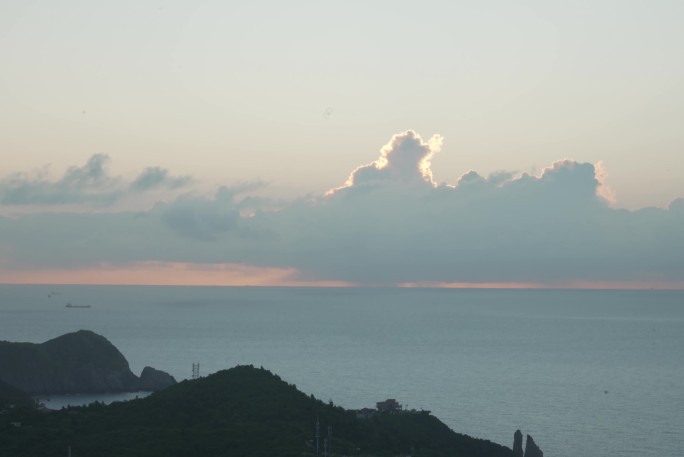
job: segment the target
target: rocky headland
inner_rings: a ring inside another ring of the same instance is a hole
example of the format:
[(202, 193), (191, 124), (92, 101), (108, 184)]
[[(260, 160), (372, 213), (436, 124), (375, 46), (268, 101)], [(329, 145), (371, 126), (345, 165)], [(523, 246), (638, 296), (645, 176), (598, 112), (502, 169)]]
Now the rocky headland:
[(156, 391), (176, 384), (176, 380), (169, 374), (146, 366), (139, 377), (130, 371), (128, 362), (120, 351), (104, 337), (88, 330), (81, 330), (76, 332), (66, 334), (40, 344), (0, 341), (0, 381), (32, 395), (61, 394), (149, 391)]

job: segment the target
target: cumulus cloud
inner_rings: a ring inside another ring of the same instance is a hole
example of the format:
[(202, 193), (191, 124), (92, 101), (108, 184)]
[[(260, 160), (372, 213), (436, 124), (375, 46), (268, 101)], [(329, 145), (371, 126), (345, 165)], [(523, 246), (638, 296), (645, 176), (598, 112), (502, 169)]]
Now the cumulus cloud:
[[(566, 159), (553, 163), (536, 175), (501, 172), (485, 176), (468, 170), (454, 183), (434, 183), (429, 161), (441, 146), (441, 136), (425, 141), (415, 132), (409, 131), (394, 135), (375, 162), (357, 168), (343, 185), (320, 197), (273, 206), (256, 204), (249, 196), (250, 184), (222, 188), (211, 198), (183, 196), (146, 212), (96, 215), (39, 214), (14, 219), (0, 218), (0, 252), (8, 264), (57, 265), (66, 260), (83, 265), (105, 262), (147, 261), (236, 263), (297, 270), (299, 280), (329, 280), (388, 285), (404, 283), (520, 283), (553, 284), (649, 282), (684, 285), (684, 202), (676, 198), (668, 208), (646, 208), (636, 211), (613, 208), (605, 193), (604, 171), (597, 165)], [(247, 217), (243, 212), (246, 206), (254, 208)]]
[(171, 176), (167, 170), (157, 167), (151, 167), (144, 170), (136, 179), (129, 183), (119, 177), (112, 176), (108, 171), (110, 160), (107, 154), (95, 154), (89, 158), (83, 166), (73, 166), (68, 168), (60, 179), (50, 180), (46, 169), (31, 173), (13, 173), (0, 180), (0, 205), (17, 206), (62, 205), (75, 205), (90, 204), (105, 206), (112, 204), (129, 194), (144, 192), (159, 188), (177, 189), (184, 186), (190, 182), (190, 176)]
[(668, 208), (672, 211), (680, 212), (684, 212), (684, 198), (677, 198), (671, 202)]
[(389, 143), (381, 149), (379, 158), (372, 163), (358, 167), (353, 171), (344, 185), (329, 192), (330, 193), (352, 187), (385, 185), (394, 183), (398, 184), (425, 185), (434, 186), (431, 165), (432, 156), (441, 149), (442, 137), (436, 134), (426, 142), (414, 131), (410, 130), (393, 136)]
[(22, 173), (14, 173), (0, 180), (0, 204), (9, 205), (57, 205), (89, 203), (102, 204), (110, 204), (118, 199), (120, 193), (117, 180), (108, 175), (107, 168), (109, 157), (104, 154), (97, 154), (90, 157), (82, 167), (71, 166), (64, 174), (62, 178), (56, 181), (48, 180), (46, 170), (34, 174)]
[(239, 208), (234, 199), (234, 194), (228, 187), (220, 187), (214, 199), (209, 199), (198, 197), (183, 196), (169, 204), (161, 204), (156, 207), (154, 212), (159, 214), (162, 221), (179, 234), (188, 237), (206, 241), (215, 241), (220, 233), (234, 229), (240, 218)]
[(130, 189), (135, 192), (141, 192), (157, 188), (163, 188), (176, 189), (184, 186), (190, 182), (191, 180), (190, 176), (171, 176), (168, 170), (158, 167), (147, 167), (130, 185)]

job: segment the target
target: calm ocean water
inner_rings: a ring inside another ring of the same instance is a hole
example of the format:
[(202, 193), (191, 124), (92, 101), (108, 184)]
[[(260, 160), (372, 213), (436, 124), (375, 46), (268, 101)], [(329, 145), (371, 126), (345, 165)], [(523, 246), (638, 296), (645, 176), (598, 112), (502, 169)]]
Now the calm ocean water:
[[(516, 428), (532, 435), (548, 457), (621, 456), (658, 457), (684, 457), (684, 291), (626, 291), (261, 288), (62, 286), (0, 286), (0, 340), (40, 342), (74, 330), (89, 329), (104, 335), (124, 353), (137, 375), (146, 364), (169, 372), (179, 379), (189, 378), (195, 361), (204, 375), (238, 364), (263, 365), (306, 392), (348, 408), (371, 406), (377, 401), (394, 397), (409, 408), (428, 409), (455, 430), (510, 446)], [(64, 308), (66, 303), (92, 306), (88, 309)]]

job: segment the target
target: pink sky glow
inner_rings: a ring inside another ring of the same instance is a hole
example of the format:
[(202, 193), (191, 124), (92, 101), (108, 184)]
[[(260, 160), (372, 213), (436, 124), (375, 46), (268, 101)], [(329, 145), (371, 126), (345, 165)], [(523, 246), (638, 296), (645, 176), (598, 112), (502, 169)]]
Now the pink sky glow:
[[(297, 279), (300, 273), (294, 268), (262, 267), (240, 264), (199, 264), (179, 262), (165, 262), (147, 261), (121, 266), (103, 263), (93, 268), (65, 269), (14, 270), (0, 269), (0, 283), (9, 284), (56, 284), (113, 285), (224, 286), (281, 286), (304, 287), (354, 287), (360, 284), (342, 281), (309, 281)], [(562, 288), (577, 289), (684, 289), (684, 282), (669, 282), (657, 280), (638, 280), (636, 281), (573, 281), (550, 283), (518, 282), (407, 282), (398, 284), (399, 287), (412, 288), (474, 288), (497, 289), (558, 289)]]
[(110, 285), (168, 285), (191, 286), (305, 286), (334, 287), (353, 286), (353, 284), (340, 281), (301, 281), (296, 279), (297, 270), (293, 268), (259, 267), (240, 264), (198, 264), (179, 262), (164, 262), (148, 261), (120, 266), (105, 264), (92, 268), (68, 269), (45, 269), (25, 271), (9, 270), (0, 270), (0, 283), (13, 284), (65, 284)]

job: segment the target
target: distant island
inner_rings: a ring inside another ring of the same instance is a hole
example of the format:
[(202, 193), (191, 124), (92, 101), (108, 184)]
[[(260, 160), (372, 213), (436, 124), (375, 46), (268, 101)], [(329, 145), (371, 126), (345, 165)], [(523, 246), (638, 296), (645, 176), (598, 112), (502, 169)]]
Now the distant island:
[(109, 393), (160, 390), (177, 382), (170, 374), (146, 366), (139, 377), (131, 372), (128, 362), (118, 349), (104, 337), (88, 330), (81, 330), (76, 332), (66, 334), (40, 344), (0, 341), (0, 381), (32, 395), (59, 394)]
[[(267, 370), (250, 366), (239, 366), (201, 378), (171, 383), (148, 397), (105, 405), (101, 403), (52, 411), (39, 407), (28, 394), (5, 380), (8, 361), (24, 370), (39, 360), (28, 386), (41, 388), (71, 386), (102, 387), (106, 384), (92, 383), (106, 373), (113, 374), (114, 386), (143, 381), (131, 374), (122, 355), (104, 337), (88, 331), (78, 331), (41, 344), (0, 342), (0, 454), (16, 456), (51, 455), (77, 455), (158, 457), (189, 456), (362, 456), (523, 457), (521, 432), (516, 430), (513, 449), (485, 440), (454, 432), (427, 411), (404, 410), (394, 398), (378, 402), (375, 408), (348, 410), (305, 394)], [(81, 384), (74, 379), (73, 369), (96, 355), (107, 356), (95, 366), (81, 366), (79, 373), (89, 378)], [(543, 455), (529, 435), (524, 457), (539, 457)], [(37, 374), (48, 375), (47, 366), (63, 381), (35, 380)], [(32, 363), (16, 362), (24, 355), (31, 356)], [(51, 364), (44, 365), (48, 353), (57, 357)]]

